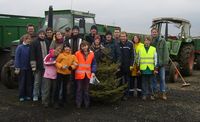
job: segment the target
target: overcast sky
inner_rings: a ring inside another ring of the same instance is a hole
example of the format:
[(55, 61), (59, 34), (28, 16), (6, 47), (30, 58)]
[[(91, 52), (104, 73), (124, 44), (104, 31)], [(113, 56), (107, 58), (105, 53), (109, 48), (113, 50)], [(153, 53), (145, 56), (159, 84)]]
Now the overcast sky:
[(190, 21), (192, 25), (191, 34), (194, 36), (200, 35), (200, 14), (199, 16), (200, 10), (200, 0), (11, 0), (0, 0), (0, 14), (15, 14), (19, 15), (38, 16), (44, 16), (44, 11), (47, 10), (49, 5), (53, 5), (53, 8), (57, 10), (67, 9), (71, 8), (75, 10), (88, 11), (96, 14), (96, 22), (98, 23), (110, 25), (115, 25), (120, 26), (124, 30), (128, 32), (135, 32), (149, 34), (149, 28), (151, 24), (152, 18), (159, 17), (175, 17), (184, 18)]

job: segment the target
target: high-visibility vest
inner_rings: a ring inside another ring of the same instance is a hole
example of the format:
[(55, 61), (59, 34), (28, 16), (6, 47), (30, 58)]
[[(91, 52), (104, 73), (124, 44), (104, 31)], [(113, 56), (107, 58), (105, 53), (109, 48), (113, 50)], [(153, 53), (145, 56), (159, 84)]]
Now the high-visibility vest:
[(94, 58), (94, 54), (91, 50), (89, 53), (86, 59), (85, 59), (84, 55), (81, 51), (77, 51), (76, 54), (75, 54), (78, 60), (78, 66), (75, 72), (75, 79), (84, 79), (86, 75), (90, 80), (91, 76), (91, 65)]
[(148, 53), (146, 50), (144, 46), (139, 50), (140, 65), (140, 70), (146, 70), (148, 66), (150, 70), (154, 70), (155, 64), (154, 56), (156, 52), (156, 48), (151, 46), (149, 48)]

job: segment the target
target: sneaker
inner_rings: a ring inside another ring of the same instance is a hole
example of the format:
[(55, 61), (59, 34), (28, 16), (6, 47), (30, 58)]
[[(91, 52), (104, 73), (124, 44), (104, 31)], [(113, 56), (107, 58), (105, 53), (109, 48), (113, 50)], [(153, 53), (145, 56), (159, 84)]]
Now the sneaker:
[(151, 95), (150, 98), (151, 100), (155, 100), (154, 96)]
[(33, 97), (33, 101), (38, 101), (38, 97)]
[(162, 93), (161, 98), (161, 99), (166, 100), (167, 100), (167, 98), (166, 93)]
[(146, 96), (142, 96), (142, 100), (146, 100), (147, 99)]
[(19, 101), (22, 102), (24, 101), (24, 98), (20, 98)]

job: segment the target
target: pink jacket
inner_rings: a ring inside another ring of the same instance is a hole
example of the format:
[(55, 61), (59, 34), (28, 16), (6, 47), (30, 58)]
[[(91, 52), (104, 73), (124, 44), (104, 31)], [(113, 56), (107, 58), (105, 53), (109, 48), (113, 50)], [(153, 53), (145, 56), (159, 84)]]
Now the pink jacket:
[(57, 75), (57, 73), (55, 63), (56, 63), (55, 59), (52, 55), (51, 53), (47, 55), (44, 59), (44, 65), (45, 69), (44, 76), (42, 77), (52, 79), (56, 79)]

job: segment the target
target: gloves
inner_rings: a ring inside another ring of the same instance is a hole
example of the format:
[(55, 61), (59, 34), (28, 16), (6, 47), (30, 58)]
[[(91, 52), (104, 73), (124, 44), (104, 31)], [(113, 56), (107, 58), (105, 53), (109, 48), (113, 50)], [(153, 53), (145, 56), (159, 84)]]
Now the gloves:
[(20, 72), (20, 68), (15, 68), (14, 74), (15, 73), (17, 76)]
[(153, 73), (156, 75), (157, 73), (158, 75), (158, 68), (155, 68)]
[(69, 66), (65, 65), (61, 68), (63, 69), (67, 69), (68, 67)]
[(131, 66), (129, 68), (131, 72), (133, 70), (133, 66)]
[(68, 68), (70, 71), (73, 70), (73, 69), (70, 65)]
[(36, 61), (32, 61), (30, 62), (31, 64), (32, 71), (36, 71)]

